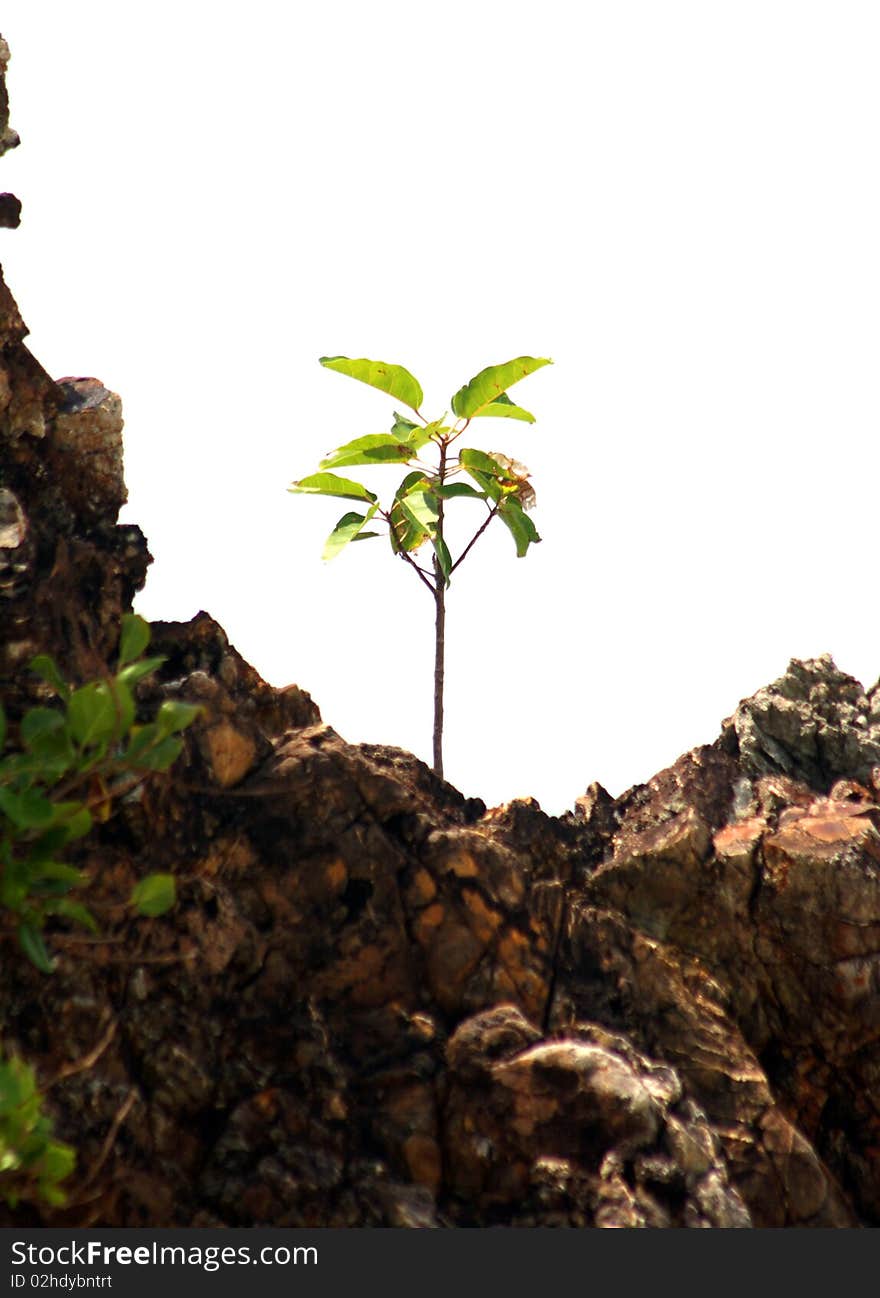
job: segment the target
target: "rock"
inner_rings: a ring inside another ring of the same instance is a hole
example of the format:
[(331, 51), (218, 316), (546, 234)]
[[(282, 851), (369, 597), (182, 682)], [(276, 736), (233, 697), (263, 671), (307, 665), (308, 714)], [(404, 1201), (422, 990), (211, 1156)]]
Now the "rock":
[(451, 1210), (465, 1225), (476, 1210), (511, 1223), (597, 1226), (752, 1225), (750, 1216), (738, 1193), (729, 1184), (717, 1145), (702, 1114), (684, 1096), (675, 1072), (643, 1057), (625, 1040), (588, 1023), (577, 1023), (568, 1037), (548, 1042), (536, 1040), (540, 1034), (514, 1007), (500, 1007), (465, 1022), (449, 1042), (450, 1089), (446, 1112), (446, 1169), (459, 1203)]
[(0, 487), (0, 599), (14, 599), (21, 591), (26, 581), (33, 559), (32, 547), (27, 545), (28, 533), (27, 519), (17, 497), (8, 488)]
[[(11, 193), (0, 193), (0, 227), (16, 229), (20, 224), (21, 212), (21, 202)], [(0, 147), (5, 142), (0, 141)]]
[(9, 104), (6, 86), (6, 72), (10, 57), (9, 47), (4, 39), (0, 36), (0, 156), (11, 149), (17, 147), (20, 142), (17, 132), (9, 127)]
[(671, 818), (647, 828), (631, 830), (627, 821), (615, 838), (612, 858), (598, 868), (588, 886), (591, 893), (604, 898), (627, 911), (641, 927), (663, 938), (679, 912), (691, 910), (693, 893), (699, 886), (699, 875), (704, 872), (709, 858), (712, 838), (709, 828), (694, 808), (690, 807)]
[(109, 520), (115, 522), (118, 511), (127, 500), (122, 461), (122, 409), (120, 397), (106, 389), (98, 380), (90, 378), (60, 379), (61, 402), (54, 424), (53, 451), (59, 458), (57, 471), (69, 484), (68, 498), (83, 526), (87, 528), (94, 523)]
[(602, 785), (595, 781), (589, 785), (584, 795), (576, 799), (574, 815), (608, 838), (618, 826), (614, 815), (615, 801)]
[(845, 778), (867, 782), (874, 767), (880, 763), (880, 689), (866, 694), (856, 680), (837, 669), (829, 655), (806, 661), (792, 660), (784, 676), (739, 705), (732, 720), (742, 765), (751, 774), (783, 773), (825, 792), (836, 779)]

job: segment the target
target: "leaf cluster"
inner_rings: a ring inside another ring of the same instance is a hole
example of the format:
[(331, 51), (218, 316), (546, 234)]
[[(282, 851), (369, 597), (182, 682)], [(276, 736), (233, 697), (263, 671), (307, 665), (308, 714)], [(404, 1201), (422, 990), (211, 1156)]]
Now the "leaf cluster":
[[(163, 657), (144, 657), (150, 638), (149, 625), (136, 614), (122, 618), (116, 673), (72, 689), (51, 657), (39, 654), (29, 665), (58, 698), (56, 707), (33, 707), (21, 718), (14, 744), (5, 713), (0, 704), (0, 908), (14, 915), (20, 947), (37, 969), (50, 974), (54, 966), (41, 933), (48, 918), (59, 915), (96, 933), (98, 927), (89, 909), (72, 894), (87, 883), (83, 873), (63, 860), (64, 849), (110, 815), (115, 803), (156, 772), (167, 771), (182, 749), (181, 735), (200, 709), (185, 703), (165, 700), (150, 723), (137, 724), (134, 687), (163, 663)], [(77, 1153), (68, 1145), (54, 1139), (33, 1068), (14, 1055), (0, 1062), (0, 1194), (12, 1208), (23, 1199), (40, 1199), (52, 1206), (65, 1203), (60, 1183), (73, 1170)], [(143, 916), (159, 916), (175, 904), (175, 877), (157, 872), (141, 879), (133, 889), (128, 903)]]
[(16, 1055), (0, 1062), (0, 1193), (10, 1207), (15, 1208), (21, 1200), (41, 1200), (53, 1206), (64, 1205), (65, 1196), (60, 1184), (75, 1167), (76, 1151), (69, 1145), (54, 1139), (51, 1120), (43, 1111), (43, 1097), (38, 1088), (34, 1069)]
[[(390, 431), (359, 436), (323, 458), (317, 472), (290, 484), (289, 490), (300, 493), (336, 497), (360, 503), (361, 510), (350, 510), (341, 517), (326, 540), (322, 557), (332, 560), (351, 543), (378, 537), (384, 524), (393, 554), (407, 559), (430, 587), (449, 586), (452, 574), (487, 525), (497, 516), (512, 534), (518, 558), (541, 539), (527, 512), (536, 501), (527, 467), (503, 454), (469, 447), (454, 447), (473, 419), (492, 417), (535, 423), (535, 416), (509, 399), (508, 388), (551, 362), (547, 359), (526, 356), (485, 368), (455, 393), (450, 402), (453, 419), (426, 420), (420, 412), (424, 394), (418, 380), (402, 366), (340, 356), (321, 358), (322, 365), (387, 393), (413, 411), (414, 420), (395, 411)], [(444, 535), (445, 504), (458, 498), (482, 501), (488, 514), (456, 560), (451, 556)], [(410, 469), (400, 483), (388, 508), (383, 508), (376, 494), (358, 481), (335, 470), (382, 464), (406, 465)], [(410, 556), (428, 541), (434, 549), (433, 574), (418, 566)], [(438, 457), (429, 463), (422, 454), (432, 446)]]
[[(57, 696), (57, 706), (31, 708), (19, 723), (16, 747), (3, 752), (8, 730), (5, 713), (0, 709), (0, 905), (16, 917), (20, 947), (36, 967), (49, 974), (53, 967), (41, 932), (48, 918), (57, 915), (96, 931), (95, 919), (84, 904), (71, 895), (86, 882), (81, 872), (63, 860), (66, 846), (88, 833), (94, 823), (108, 818), (116, 801), (134, 790), (150, 773), (167, 770), (182, 750), (180, 734), (192, 721), (199, 708), (181, 702), (165, 701), (149, 724), (137, 724), (133, 688), (165, 660), (143, 656), (151, 638), (148, 624), (136, 614), (123, 617), (116, 673), (103, 679), (70, 689), (51, 656), (39, 654), (30, 665)], [(131, 898), (142, 914), (157, 914), (155, 896), (166, 895), (161, 889)]]

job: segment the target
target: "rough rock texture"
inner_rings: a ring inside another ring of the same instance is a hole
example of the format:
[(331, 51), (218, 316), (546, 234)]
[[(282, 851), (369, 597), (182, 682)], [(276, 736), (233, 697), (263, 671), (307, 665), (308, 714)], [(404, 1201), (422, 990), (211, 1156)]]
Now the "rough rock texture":
[[(5, 41), (0, 36), (0, 156), (20, 144), (19, 136), (9, 125), (9, 109), (5, 78), (9, 57), (9, 49)], [(0, 193), (0, 227), (15, 228), (20, 224), (21, 203), (15, 196), (9, 193)]]
[[(829, 658), (791, 665), (781, 680), (741, 704), (718, 738), (616, 800), (594, 782), (567, 817), (548, 818), (531, 799), (492, 809), (453, 790), (407, 752), (343, 742), (300, 688), (272, 689), (245, 663), (207, 613), (187, 623), (155, 623), (153, 642), (166, 664), (139, 688), (145, 716), (165, 697), (203, 705), (177, 766), (130, 798), (78, 848), (100, 936), (58, 924), (46, 935), (59, 967), (47, 978), (20, 958), (11, 925), (0, 914), (0, 1025), (4, 1045), (35, 1063), (60, 1133), (80, 1150), (66, 1209), (3, 1209), (0, 1224), (469, 1226), (486, 1225), (705, 1227), (880, 1225), (880, 697), (838, 672)], [(17, 306), (0, 280), (0, 696), (13, 724), (41, 689), (25, 668), (33, 653), (49, 650), (75, 682), (101, 672), (115, 648), (120, 617), (143, 582), (149, 556), (139, 529), (115, 523), (124, 496), (119, 400), (94, 379), (51, 380), (27, 351)], [(123, 901), (143, 873), (174, 870), (180, 903), (162, 919), (132, 918)], [(9, 126), (0, 92), (0, 138)]]
[(870, 779), (872, 769), (880, 763), (880, 684), (866, 693), (857, 681), (836, 669), (828, 655), (809, 662), (792, 661), (785, 675), (740, 704), (732, 720), (743, 767), (751, 774), (786, 774), (827, 791), (834, 779), (847, 776), (865, 781)]

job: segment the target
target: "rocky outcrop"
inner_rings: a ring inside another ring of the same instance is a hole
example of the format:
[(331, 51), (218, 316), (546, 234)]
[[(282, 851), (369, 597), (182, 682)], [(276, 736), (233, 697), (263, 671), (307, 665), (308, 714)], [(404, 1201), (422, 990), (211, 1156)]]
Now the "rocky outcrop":
[(866, 782), (871, 781), (873, 768), (880, 766), (880, 685), (866, 692), (859, 683), (837, 669), (828, 655), (810, 662), (793, 661), (784, 676), (741, 703), (731, 721), (743, 767), (749, 774), (785, 774), (827, 791), (834, 779), (849, 777)]
[[(389, 747), (346, 744), (297, 685), (279, 691), (264, 683), (205, 612), (188, 623), (155, 623), (154, 644), (165, 664), (138, 688), (145, 717), (166, 697), (202, 705), (178, 764), (129, 799), (78, 848), (99, 935), (58, 922), (46, 934), (58, 966), (49, 977), (24, 962), (1, 915), (0, 1024), (4, 1044), (35, 1064), (60, 1134), (80, 1150), (65, 1209), (26, 1204), (0, 1213), (2, 1225), (367, 1225), (438, 1227), (486, 1225), (705, 1227), (880, 1225), (880, 700), (824, 659), (792, 664), (779, 681), (741, 704), (718, 738), (615, 800), (594, 782), (569, 816), (549, 818), (532, 799), (495, 809), (463, 796), (411, 755)], [(41, 689), (25, 667), (35, 652), (50, 651), (73, 681), (99, 675), (114, 653), (121, 616), (142, 584), (150, 557), (139, 529), (115, 521), (124, 496), (120, 401), (94, 379), (51, 379), (27, 351), (18, 308), (0, 282), (0, 696), (13, 724)], [(156, 869), (176, 874), (179, 904), (162, 918), (133, 917), (123, 904), (137, 878)], [(0, 137), (9, 127), (0, 95)]]

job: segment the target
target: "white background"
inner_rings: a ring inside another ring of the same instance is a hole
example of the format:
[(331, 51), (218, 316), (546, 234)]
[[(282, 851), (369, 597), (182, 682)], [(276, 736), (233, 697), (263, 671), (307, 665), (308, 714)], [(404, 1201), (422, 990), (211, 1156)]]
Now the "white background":
[(4, 271), (32, 330), (31, 349), (54, 376), (93, 374), (124, 397), (129, 519), (143, 525), (156, 561), (136, 608), (149, 617), (186, 618), (205, 607), (268, 681), (303, 685), (344, 738), (394, 743), (430, 758), (432, 609), (428, 595), (380, 540), (353, 547), (329, 566), (319, 559), (324, 537), (345, 505), (290, 495), (284, 489), (342, 441), (389, 427), (392, 401), (317, 364), (320, 354), (364, 356), (407, 365), (423, 383), (429, 417), (478, 369), (526, 352), (555, 359), (513, 392), (539, 422), (482, 421), (478, 445), (514, 454), (532, 469), (543, 543), (518, 561), (506, 530), (492, 528), (456, 577), (448, 601), (447, 776), (493, 803), (529, 793), (560, 812), (595, 778), (617, 793), (713, 736), (740, 699), (783, 672), (790, 657), (832, 652), (840, 666), (870, 685), (878, 675), (877, 362), (880, 327), (880, 11), (874, 2), (547, 0), (337, 3), (3, 0), (2, 29), (11, 46), (12, 121), (24, 143), (3, 161), (2, 182), (25, 202), (22, 229), (0, 232)]

